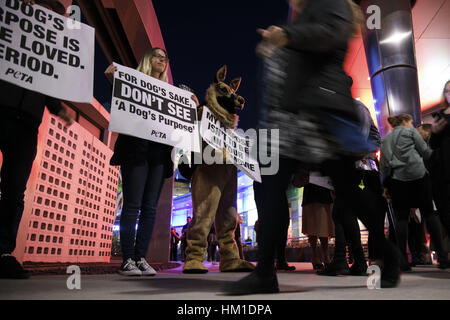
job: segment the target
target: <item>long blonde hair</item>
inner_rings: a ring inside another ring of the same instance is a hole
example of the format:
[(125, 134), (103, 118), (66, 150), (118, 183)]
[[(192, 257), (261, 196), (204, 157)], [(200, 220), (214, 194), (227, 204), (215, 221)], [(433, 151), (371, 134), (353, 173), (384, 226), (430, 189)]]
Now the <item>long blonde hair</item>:
[[(149, 50), (148, 50), (144, 56), (141, 60), (137, 68), (137, 71), (144, 73), (150, 76), (152, 71), (152, 65), (151, 63), (152, 57), (156, 55), (156, 50), (160, 50), (164, 52), (167, 57), (167, 53), (164, 49), (157, 47), (155, 47)], [(168, 62), (165, 69), (160, 75), (159, 80), (166, 82), (168, 82), (167, 69), (168, 71)]]

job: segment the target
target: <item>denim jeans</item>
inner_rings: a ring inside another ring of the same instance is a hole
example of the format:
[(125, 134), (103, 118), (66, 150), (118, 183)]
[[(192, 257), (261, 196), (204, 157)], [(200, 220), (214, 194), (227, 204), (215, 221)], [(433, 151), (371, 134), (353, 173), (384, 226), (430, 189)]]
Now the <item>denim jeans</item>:
[[(122, 181), (123, 187), (123, 207), (120, 219), (120, 231), (121, 245), (124, 261), (131, 258), (136, 260), (146, 256), (151, 239), (156, 215), (157, 206), (164, 180), (164, 164), (146, 164), (139, 166), (121, 166)], [(136, 224), (138, 220), (137, 233), (136, 231)]]
[(0, 254), (11, 254), (14, 250), (16, 246), (16, 238), (24, 208), (24, 194), (35, 156), (37, 147), (37, 136), (38, 132), (37, 128), (28, 125), (17, 119), (11, 118), (0, 114), (0, 150), (3, 156), (3, 162), (1, 168), (1, 175), (0, 190), (1, 194), (0, 207)]

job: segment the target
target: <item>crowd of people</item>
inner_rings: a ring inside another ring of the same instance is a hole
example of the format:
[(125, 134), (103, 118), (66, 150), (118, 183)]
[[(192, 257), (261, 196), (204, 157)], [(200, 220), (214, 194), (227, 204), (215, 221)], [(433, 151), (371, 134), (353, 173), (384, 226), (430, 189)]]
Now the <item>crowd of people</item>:
[[(443, 233), (450, 235), (450, 81), (445, 85), (441, 109), (433, 115), (433, 124), (422, 124), (416, 129), (411, 115), (401, 114), (387, 118), (393, 130), (382, 140), (367, 108), (351, 96), (352, 79), (343, 71), (343, 64), (348, 48), (348, 42), (358, 27), (361, 15), (359, 7), (349, 0), (312, 1), (304, 0), (289, 0), (296, 12), (292, 23), (258, 30), (263, 39), (256, 51), (265, 62), (264, 116), (259, 123), (259, 128), (280, 129), (278, 172), (273, 175), (263, 175), (261, 183), (254, 182), (255, 200), (258, 213), (258, 265), (249, 275), (231, 284), (226, 290), (229, 294), (274, 293), (279, 292), (276, 270), (292, 271), (296, 268), (288, 265), (285, 252), (290, 217), (286, 190), (291, 183), (306, 173), (317, 171), (331, 179), (333, 190), (304, 183), (303, 229), (312, 248), (312, 265), (320, 276), (366, 275), (367, 260), (362, 246), (358, 218), (369, 231), (369, 260), (381, 267), (381, 288), (396, 287), (400, 281), (400, 274), (423, 262), (423, 249), (425, 226), (438, 257), (439, 269), (449, 268), (448, 253), (444, 250)], [(36, 152), (37, 132), (45, 106), (69, 125), (72, 121), (58, 100), (0, 81), (0, 91), (10, 93), (0, 102), (0, 146), (3, 157), (1, 176), (0, 272), (2, 277), (25, 278), (29, 275), (12, 255), (23, 208), (24, 191)], [(154, 226), (157, 206), (164, 180), (173, 175), (173, 164), (170, 156), (172, 147), (119, 133), (110, 164), (120, 166), (123, 184), (123, 207), (120, 222), (120, 235), (123, 259), (119, 272), (127, 276), (145, 275), (153, 276), (157, 273), (146, 260)], [(168, 54), (163, 48), (151, 48), (140, 61), (136, 70), (167, 83)], [(171, 260), (178, 260), (177, 247), (181, 244), (181, 261), (185, 258), (190, 217), (180, 235), (171, 228)], [(215, 264), (217, 243), (213, 225), (209, 234), (208, 259)], [(236, 220), (235, 238), (241, 260), (244, 256), (241, 244), (240, 220)], [(328, 252), (328, 240), (335, 236), (335, 248), (332, 258)], [(104, 73), (111, 83), (116, 67), (112, 64)], [(385, 237), (384, 226), (387, 211), (390, 226), (389, 237)], [(346, 257), (347, 245), (351, 248), (353, 262), (350, 268)], [(381, 147), (381, 158), (379, 163), (374, 153)], [(408, 246), (412, 257), (410, 263), (407, 252)], [(320, 239), (321, 255), (316, 249)], [(191, 98), (199, 105), (196, 95)]]

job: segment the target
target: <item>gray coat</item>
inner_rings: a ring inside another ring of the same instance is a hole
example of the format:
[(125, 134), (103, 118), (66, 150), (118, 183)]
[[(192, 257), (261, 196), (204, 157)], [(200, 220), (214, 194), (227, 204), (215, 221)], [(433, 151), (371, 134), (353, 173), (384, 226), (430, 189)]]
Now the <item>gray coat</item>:
[(396, 128), (383, 139), (381, 146), (381, 160), (380, 165), (381, 175), (384, 176), (391, 170), (391, 178), (402, 181), (413, 181), (424, 177), (427, 172), (424, 163), (424, 159), (428, 159), (431, 155), (433, 151), (429, 147), (415, 128), (406, 128), (398, 125)]

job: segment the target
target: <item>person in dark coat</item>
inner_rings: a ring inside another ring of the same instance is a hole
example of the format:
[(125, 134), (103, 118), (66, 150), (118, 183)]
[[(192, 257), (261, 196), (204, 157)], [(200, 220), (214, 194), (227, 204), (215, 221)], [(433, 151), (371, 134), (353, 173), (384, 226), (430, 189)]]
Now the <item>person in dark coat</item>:
[(189, 229), (189, 225), (192, 219), (191, 217), (187, 217), (187, 223), (183, 226), (182, 230), (181, 241), (180, 249), (181, 247), (181, 259), (184, 263), (186, 256), (186, 251), (185, 253), (187, 246), (187, 236)]
[(176, 229), (175, 228), (171, 228), (171, 237), (170, 256), (170, 260), (173, 261), (177, 261), (177, 258), (178, 244), (180, 241), (180, 237), (176, 231)]
[[(268, 61), (267, 78), (269, 83), (266, 101), (270, 108), (261, 126), (268, 129), (279, 129), (279, 171), (273, 175), (262, 175), (262, 185), (264, 201), (263, 209), (258, 214), (261, 239), (258, 255), (258, 265), (250, 275), (226, 287), (225, 291), (230, 294), (274, 293), (279, 291), (277, 278), (274, 266), (276, 247), (282, 233), (284, 219), (289, 213), (286, 191), (292, 176), (301, 166), (311, 169), (319, 167), (323, 174), (331, 178), (337, 197), (345, 201), (345, 206), (357, 212), (378, 216), (373, 207), (369, 207), (371, 200), (364, 197), (358, 198), (358, 192), (361, 175), (355, 168), (355, 161), (359, 159), (373, 147), (361, 133), (358, 115), (351, 94), (351, 78), (343, 71), (343, 64), (348, 47), (348, 42), (356, 30), (359, 18), (363, 16), (358, 6), (351, 1), (343, 0), (291, 0), (291, 4), (297, 12), (296, 20), (285, 26), (271, 26), (265, 30), (259, 30), (263, 38), (262, 46), (258, 47), (258, 52), (266, 55)], [(384, 231), (371, 221), (363, 221), (369, 230), (374, 233), (375, 243), (383, 249), (385, 266), (381, 275), (381, 287), (392, 287), (398, 284), (399, 278), (398, 251), (384, 238)]]
[[(0, 187), (1, 196), (0, 205), (0, 278), (29, 278), (29, 273), (25, 271), (15, 257), (11, 255), (16, 246), (16, 238), (24, 207), (24, 195), (34, 159), (36, 155), (37, 147), (38, 129), (41, 123), (45, 107), (52, 113), (60, 117), (69, 126), (73, 121), (61, 104), (60, 100), (32, 91), (22, 88), (4, 81), (0, 80), (0, 148), (3, 158)], [(64, 7), (57, 1), (35, 1), (39, 3), (44, 2), (49, 9), (56, 8), (58, 13), (64, 13)], [(30, 0), (24, 2), (29, 4)]]
[(450, 80), (444, 85), (443, 99), (441, 104), (442, 108), (434, 117), (435, 121), (432, 125), (432, 133), (430, 139), (430, 147), (436, 152), (435, 161), (435, 167), (431, 172), (433, 187), (433, 196), (439, 215), (441, 221), (446, 230), (447, 234), (450, 238)]

